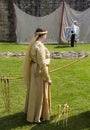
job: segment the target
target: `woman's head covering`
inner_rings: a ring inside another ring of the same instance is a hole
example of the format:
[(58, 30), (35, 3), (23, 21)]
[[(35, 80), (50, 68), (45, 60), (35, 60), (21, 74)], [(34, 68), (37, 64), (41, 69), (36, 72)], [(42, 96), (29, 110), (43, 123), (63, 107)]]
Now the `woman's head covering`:
[(48, 33), (45, 29), (39, 28), (37, 28), (35, 32), (35, 35), (38, 35), (38, 38), (42, 36), (43, 35), (44, 35)]
[(75, 24), (77, 24), (77, 21), (75, 20), (72, 22)]
[(30, 86), (30, 76), (31, 62), (31, 49), (33, 45), (33, 43), (34, 45), (38, 37), (42, 35), (47, 34), (47, 31), (46, 30), (41, 28), (37, 28), (33, 37), (30, 43), (25, 56), (24, 65), (24, 81), (27, 86)]

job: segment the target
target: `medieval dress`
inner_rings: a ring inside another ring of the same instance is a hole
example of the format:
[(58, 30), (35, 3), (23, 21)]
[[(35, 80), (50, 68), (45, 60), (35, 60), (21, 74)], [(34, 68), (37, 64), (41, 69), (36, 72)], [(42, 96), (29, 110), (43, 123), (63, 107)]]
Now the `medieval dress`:
[(50, 85), (49, 87), (48, 82), (50, 79), (49, 71), (50, 59), (50, 53), (46, 47), (39, 41), (35, 41), (37, 42), (32, 46), (31, 51), (31, 64), (30, 73), (31, 77), (30, 82), (30, 86), (28, 86), (27, 91), (25, 106), (25, 111), (27, 114), (27, 121), (32, 122), (36, 122), (40, 120), (41, 117), (44, 120), (50, 120), (50, 101), (51, 103), (50, 94)]

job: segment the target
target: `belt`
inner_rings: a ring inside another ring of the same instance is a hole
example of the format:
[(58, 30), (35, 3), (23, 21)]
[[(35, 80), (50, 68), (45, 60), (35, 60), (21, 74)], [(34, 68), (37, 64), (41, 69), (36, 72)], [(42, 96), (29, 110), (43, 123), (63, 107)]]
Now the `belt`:
[(32, 61), (32, 63), (37, 63), (33, 61)]
[[(32, 61), (32, 63), (36, 63), (38, 62)], [(49, 65), (47, 64), (45, 65), (49, 67)]]

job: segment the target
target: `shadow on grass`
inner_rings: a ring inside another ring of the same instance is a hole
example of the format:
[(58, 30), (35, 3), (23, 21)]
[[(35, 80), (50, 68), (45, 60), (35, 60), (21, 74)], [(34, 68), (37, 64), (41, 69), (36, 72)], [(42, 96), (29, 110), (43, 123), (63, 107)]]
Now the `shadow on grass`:
[(59, 49), (57, 48), (70, 48), (72, 46), (65, 44), (66, 45), (62, 44), (64, 45), (58, 45), (53, 48)]
[(58, 124), (54, 122), (55, 123), (51, 123), (49, 122), (45, 124), (37, 125), (30, 130), (90, 130), (90, 111), (88, 111), (86, 112), (78, 114), (80, 115), (69, 117), (67, 127), (64, 125), (63, 127), (63, 122), (61, 119), (59, 126)]
[(22, 113), (17, 113), (13, 115), (10, 115), (3, 117), (0, 118), (0, 130), (11, 130), (13, 127), (13, 129), (18, 127), (22, 127), (29, 124), (26, 120), (26, 116), (25, 113), (21, 112)]
[(16, 43), (14, 42), (0, 42), (0, 45), (16, 45)]
[(90, 130), (90, 111), (86, 111), (88, 112), (80, 113), (79, 115), (70, 117), (69, 116), (68, 123), (67, 127), (64, 126), (63, 128), (62, 121), (61, 121), (59, 125), (54, 122), (55, 116), (51, 117), (51, 120), (48, 122), (44, 122), (41, 124), (34, 124), (34, 125), (29, 123), (29, 122), (26, 121), (26, 117), (24, 113), (23, 112), (14, 114), (15, 115), (11, 115), (3, 117), (0, 118), (0, 130), (9, 130), (14, 129), (18, 127), (19, 127), (20, 130), (22, 129), (22, 127), (28, 126), (29, 128), (29, 125), (31, 129), (28, 130)]

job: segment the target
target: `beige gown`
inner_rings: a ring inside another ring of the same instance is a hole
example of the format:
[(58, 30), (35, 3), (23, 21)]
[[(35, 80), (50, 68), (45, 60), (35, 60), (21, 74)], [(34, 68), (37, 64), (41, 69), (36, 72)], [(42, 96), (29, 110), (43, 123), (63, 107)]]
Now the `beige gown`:
[(43, 120), (50, 120), (50, 101), (51, 103), (50, 94), (50, 85), (49, 87), (48, 82), (43, 82), (46, 81), (50, 80), (49, 70), (47, 69), (49, 69), (50, 59), (50, 54), (48, 50), (43, 44), (43, 43), (37, 41), (32, 47), (31, 52), (31, 60), (32, 58), (31, 69), (30, 73), (31, 75), (31, 80), (30, 85), (27, 89), (26, 99), (25, 106), (25, 111), (27, 114), (27, 121), (32, 122), (37, 122), (41, 119), (39, 118), (43, 118)]

